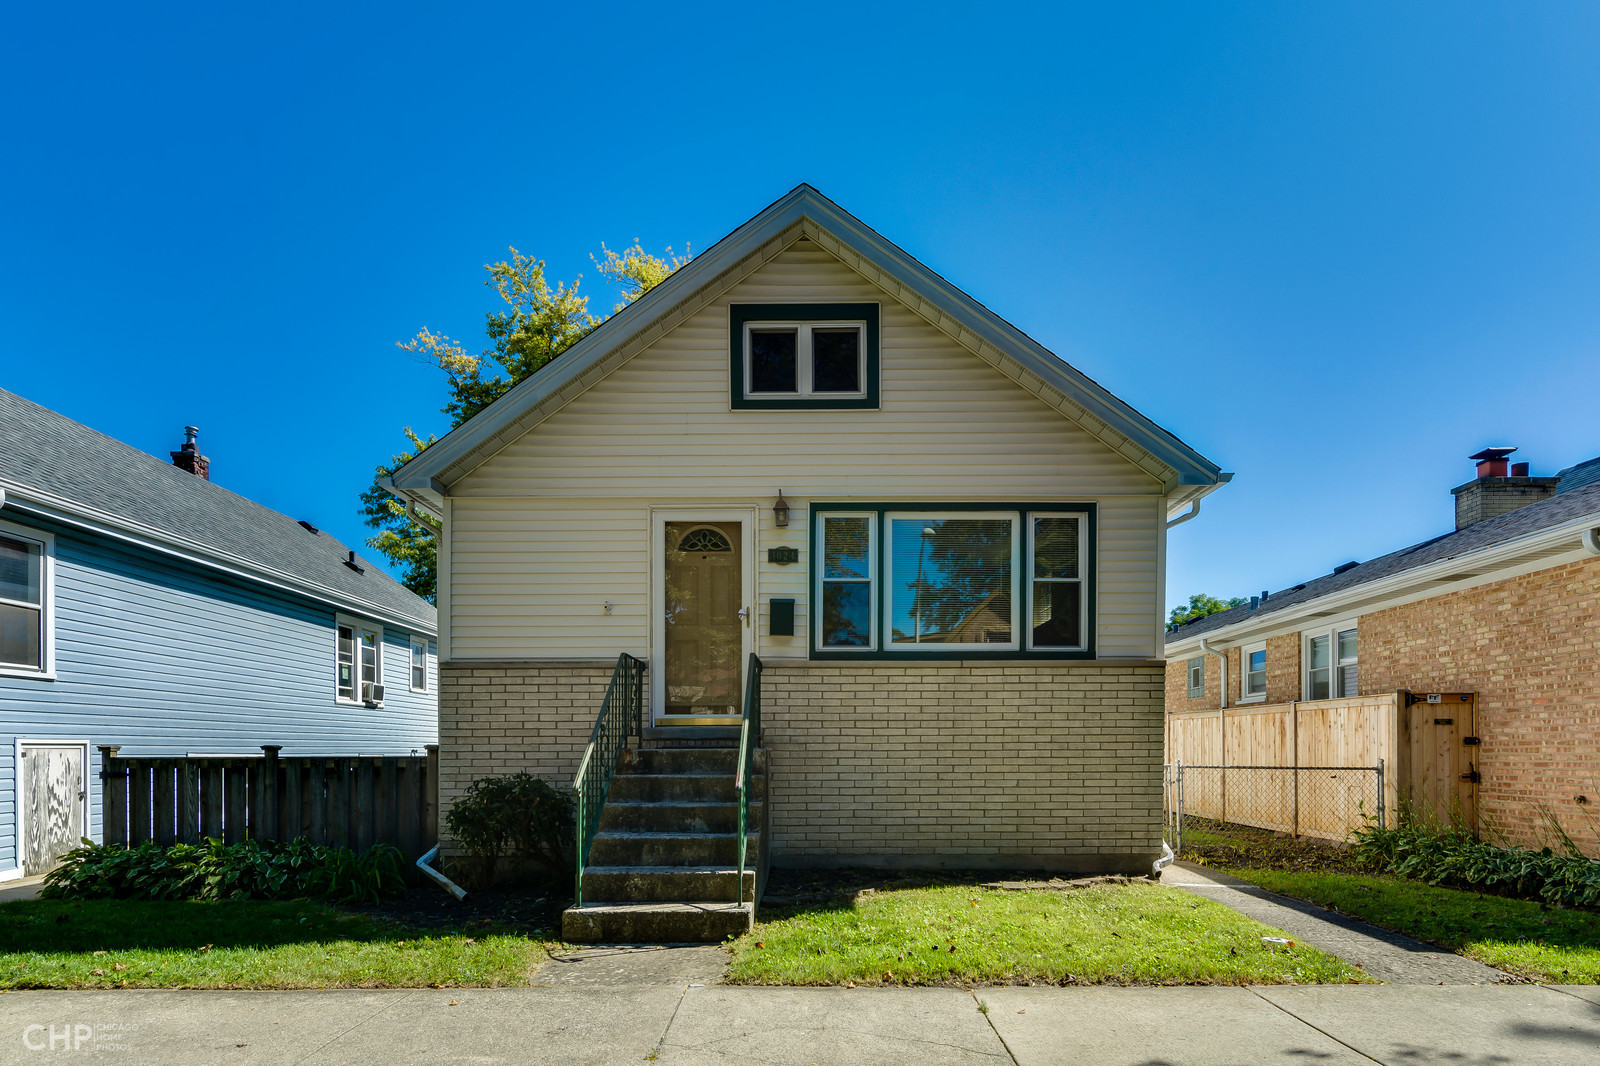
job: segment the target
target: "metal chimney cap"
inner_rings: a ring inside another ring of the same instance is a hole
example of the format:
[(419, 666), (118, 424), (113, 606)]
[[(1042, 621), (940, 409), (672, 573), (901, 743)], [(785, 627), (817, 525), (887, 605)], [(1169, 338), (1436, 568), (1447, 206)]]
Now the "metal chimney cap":
[(1470, 460), (1481, 461), (1503, 459), (1519, 449), (1515, 446), (1497, 446), (1484, 449), (1468, 457)]

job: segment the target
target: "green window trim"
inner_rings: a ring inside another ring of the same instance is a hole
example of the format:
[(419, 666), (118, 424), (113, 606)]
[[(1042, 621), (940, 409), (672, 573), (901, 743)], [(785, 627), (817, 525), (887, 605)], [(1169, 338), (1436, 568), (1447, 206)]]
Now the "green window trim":
[[(729, 346), (730, 350), (730, 405), (733, 410), (877, 410), (879, 406), (880, 326), (880, 305), (876, 303), (848, 304), (734, 304), (730, 306)], [(864, 321), (864, 396), (834, 397), (825, 394), (789, 397), (745, 396), (745, 328), (748, 324), (766, 322), (832, 322)]]
[[(1097, 507), (1095, 503), (1060, 501), (1027, 503), (1005, 502), (963, 503), (913, 502), (870, 502), (830, 503), (813, 501), (809, 509), (809, 527), (815, 571), (808, 576), (813, 608), (809, 613), (809, 658), (814, 661), (1092, 660), (1096, 658), (1097, 586)], [(1022, 623), (1018, 648), (990, 652), (976, 646), (955, 647), (948, 651), (925, 652), (885, 646), (884, 634), (891, 633), (892, 602), (887, 585), (888, 567), (882, 559), (889, 543), (888, 517), (910, 512), (978, 512), (1015, 514), (1021, 532), (1021, 558), (1013, 561), (1013, 599), (1026, 605), (1032, 576), (1024, 572), (1033, 556), (1028, 516), (1083, 515), (1083, 542), (1080, 550), (1083, 598), (1082, 649), (1029, 649), (1025, 634), (1028, 628), (1025, 612), (1019, 607), (1017, 616)], [(834, 515), (865, 513), (874, 517), (872, 529), (873, 649), (826, 648), (822, 644), (822, 569), (825, 552), (818, 540), (824, 534), (818, 515)]]

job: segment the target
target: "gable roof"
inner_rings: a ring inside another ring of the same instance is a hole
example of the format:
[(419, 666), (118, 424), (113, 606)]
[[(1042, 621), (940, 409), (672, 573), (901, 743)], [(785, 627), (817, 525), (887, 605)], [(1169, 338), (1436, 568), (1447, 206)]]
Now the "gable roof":
[(438, 506), (449, 484), (469, 472), (797, 240), (809, 238), (1143, 470), (1163, 485), (1175, 512), (1232, 478), (1217, 466), (806, 184), (801, 185), (742, 225), (461, 426), (425, 450), (393, 475), (392, 488), (423, 503)]
[(1384, 594), (1417, 599), (1415, 592), (1437, 590), (1447, 584), (1495, 577), (1496, 571), (1582, 550), (1583, 531), (1600, 523), (1600, 484), (1588, 484), (1505, 514), (1268, 595), (1253, 611), (1247, 604), (1191, 622), (1166, 633), (1168, 649), (1208, 636), (1234, 636), (1225, 631), (1270, 628), (1274, 623), (1291, 624), (1308, 616), (1348, 615), (1382, 606)]
[(435, 608), (371, 564), (360, 574), (345, 565), (350, 549), (324, 531), (312, 532), (290, 518), (10, 392), (0, 388), (0, 489), (5, 491), (5, 511), (17, 507), (50, 517), (80, 520), (260, 581), (307, 595), (355, 613), (406, 624), (430, 635), (436, 631)]

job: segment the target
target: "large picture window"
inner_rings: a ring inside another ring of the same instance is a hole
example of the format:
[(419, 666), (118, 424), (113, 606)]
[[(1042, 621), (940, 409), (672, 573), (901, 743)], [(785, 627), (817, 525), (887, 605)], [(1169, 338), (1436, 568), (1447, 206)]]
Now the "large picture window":
[(964, 655), (971, 657), (1032, 654), (1088, 657), (1091, 653), (1091, 508), (948, 508), (887, 506), (846, 510), (819, 507), (815, 513), (818, 568), (815, 594), (820, 605), (813, 635), (813, 647), (820, 655), (853, 654), (882, 658)]
[(49, 599), (51, 541), (47, 535), (29, 535), (14, 527), (0, 527), (0, 673), (44, 675), (50, 671)]

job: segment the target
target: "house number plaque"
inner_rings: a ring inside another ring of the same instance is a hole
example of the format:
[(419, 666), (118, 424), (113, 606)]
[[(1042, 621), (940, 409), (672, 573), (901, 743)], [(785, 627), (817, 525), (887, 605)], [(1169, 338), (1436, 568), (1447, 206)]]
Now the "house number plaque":
[(768, 562), (775, 564), (793, 564), (799, 562), (799, 550), (794, 547), (775, 547), (768, 549)]

